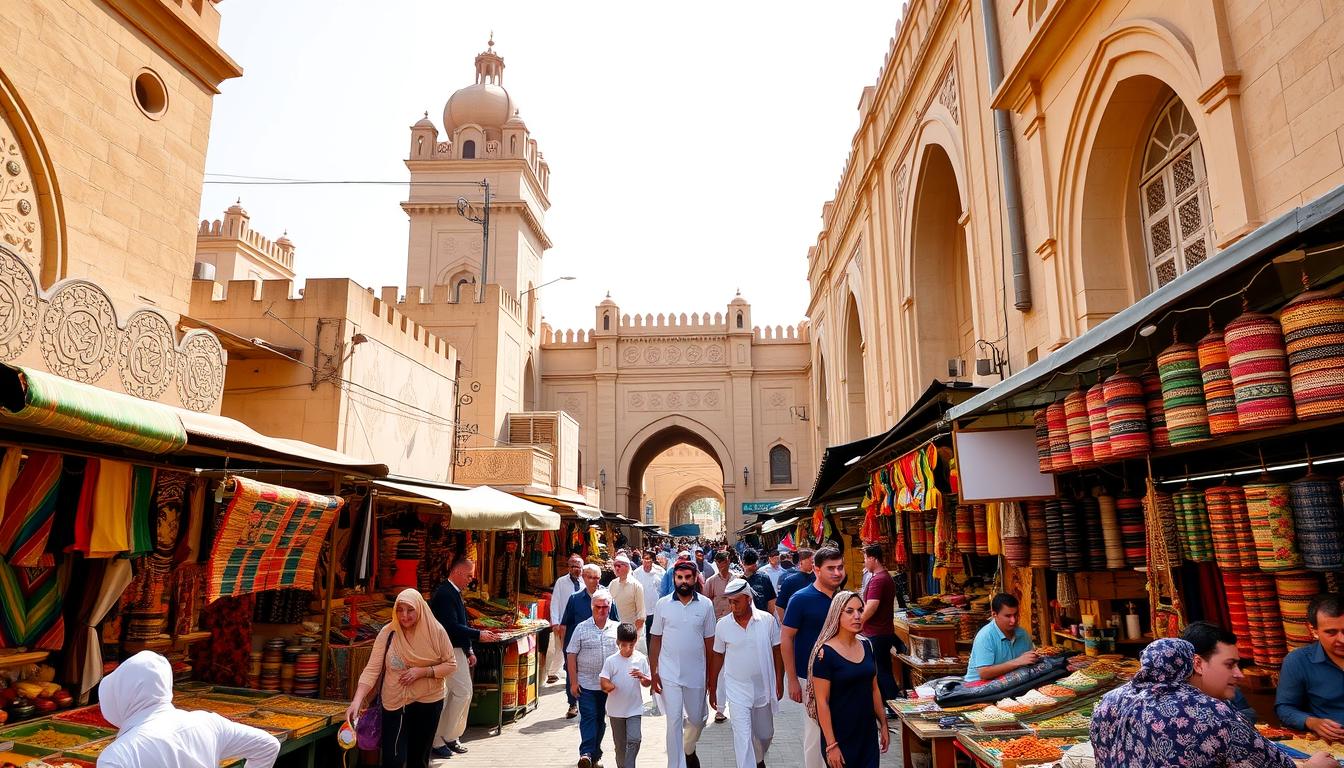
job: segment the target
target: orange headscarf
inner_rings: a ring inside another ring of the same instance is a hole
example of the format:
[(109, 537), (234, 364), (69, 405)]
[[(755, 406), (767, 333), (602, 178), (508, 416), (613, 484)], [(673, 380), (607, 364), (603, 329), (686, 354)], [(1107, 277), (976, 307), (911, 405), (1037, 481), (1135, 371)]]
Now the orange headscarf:
[(396, 653), (409, 667), (432, 666), (454, 659), (452, 645), (445, 630), (434, 616), (428, 604), (416, 589), (408, 588), (398, 594), (395, 602), (409, 604), (417, 610), (417, 621), (411, 628), (403, 628), (398, 617), (394, 614), (390, 625), (394, 636), (393, 644)]

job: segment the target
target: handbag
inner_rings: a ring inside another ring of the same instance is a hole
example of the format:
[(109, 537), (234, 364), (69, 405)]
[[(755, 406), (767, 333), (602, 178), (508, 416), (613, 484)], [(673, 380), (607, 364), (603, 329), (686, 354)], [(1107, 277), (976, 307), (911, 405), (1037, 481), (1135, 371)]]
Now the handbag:
[(360, 750), (376, 750), (380, 748), (383, 722), (383, 709), (381, 705), (381, 690), (384, 676), (386, 672), (387, 654), (390, 649), (393, 633), (389, 631), (382, 667), (375, 688), (376, 693), (373, 700), (363, 713), (358, 716), (354, 725), (356, 736), (356, 744)]

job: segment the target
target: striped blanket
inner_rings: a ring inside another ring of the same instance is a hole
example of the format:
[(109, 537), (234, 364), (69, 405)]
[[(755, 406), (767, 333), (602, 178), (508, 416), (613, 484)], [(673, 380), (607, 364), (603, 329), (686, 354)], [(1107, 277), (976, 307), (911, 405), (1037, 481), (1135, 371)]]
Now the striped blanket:
[(4, 516), (0, 523), (0, 555), (12, 565), (28, 567), (54, 564), (50, 555), (44, 555), (53, 524), (63, 463), (59, 454), (31, 450), (6, 498)]
[(206, 598), (210, 603), (223, 596), (235, 596), (285, 587), (312, 589), (317, 561), (328, 530), (344, 502), (341, 497), (314, 494), (234, 476), (224, 482), (234, 490), (211, 551)]
[(26, 647), (43, 650), (61, 650), (64, 633), (62, 605), (68, 574), (68, 560), (60, 566), (31, 568), (13, 567), (0, 558), (0, 647)]

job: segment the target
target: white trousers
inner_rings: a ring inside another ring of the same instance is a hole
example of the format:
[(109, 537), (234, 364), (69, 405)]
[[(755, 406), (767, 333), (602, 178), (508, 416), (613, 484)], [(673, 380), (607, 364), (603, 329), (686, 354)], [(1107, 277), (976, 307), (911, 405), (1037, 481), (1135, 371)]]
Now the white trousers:
[[(821, 746), (822, 736), (819, 723), (804, 712), (803, 723), (803, 768), (826, 768), (825, 757)], [(808, 691), (808, 679), (800, 678), (800, 683), (803, 689), (804, 697), (804, 704), (806, 704)]]
[(720, 693), (717, 700), (718, 706), (716, 710), (717, 714), (724, 714), (727, 710), (728, 703), (727, 696), (727, 688), (725, 682), (724, 668), (727, 666), (725, 665), (721, 667), (717, 682), (717, 689)]
[(467, 656), (463, 650), (454, 648), (454, 654), (457, 664), (457, 668), (453, 675), (445, 679), (445, 697), (433, 745), (437, 747), (460, 738), (465, 731), (469, 709), (473, 691), (472, 671), (468, 664)]
[(692, 753), (708, 720), (708, 706), (706, 689), (664, 684), (662, 688), (663, 710), (666, 720), (666, 748), (668, 768), (686, 768), (685, 755)]
[(565, 653), (558, 635), (552, 634), (548, 647), (548, 651), (544, 658), (545, 665), (544, 674), (548, 677), (552, 675), (559, 675), (563, 665)]
[(755, 768), (757, 764), (763, 762), (774, 737), (773, 711), (769, 703), (753, 708), (750, 699), (741, 701), (731, 698), (728, 703), (737, 768)]

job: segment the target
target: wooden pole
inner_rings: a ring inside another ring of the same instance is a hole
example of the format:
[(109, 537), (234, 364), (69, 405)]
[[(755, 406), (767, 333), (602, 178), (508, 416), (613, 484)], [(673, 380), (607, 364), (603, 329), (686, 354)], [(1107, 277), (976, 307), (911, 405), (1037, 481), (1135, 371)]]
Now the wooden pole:
[[(329, 668), (330, 637), (332, 608), (331, 604), (334, 597), (336, 566), (335, 537), (337, 520), (333, 520), (328, 530), (327, 544), (329, 553), (323, 610), (323, 617), (320, 658), (319, 683), (322, 698), (327, 697), (327, 675)], [(332, 478), (332, 495), (340, 495), (340, 476), (334, 472)]]

